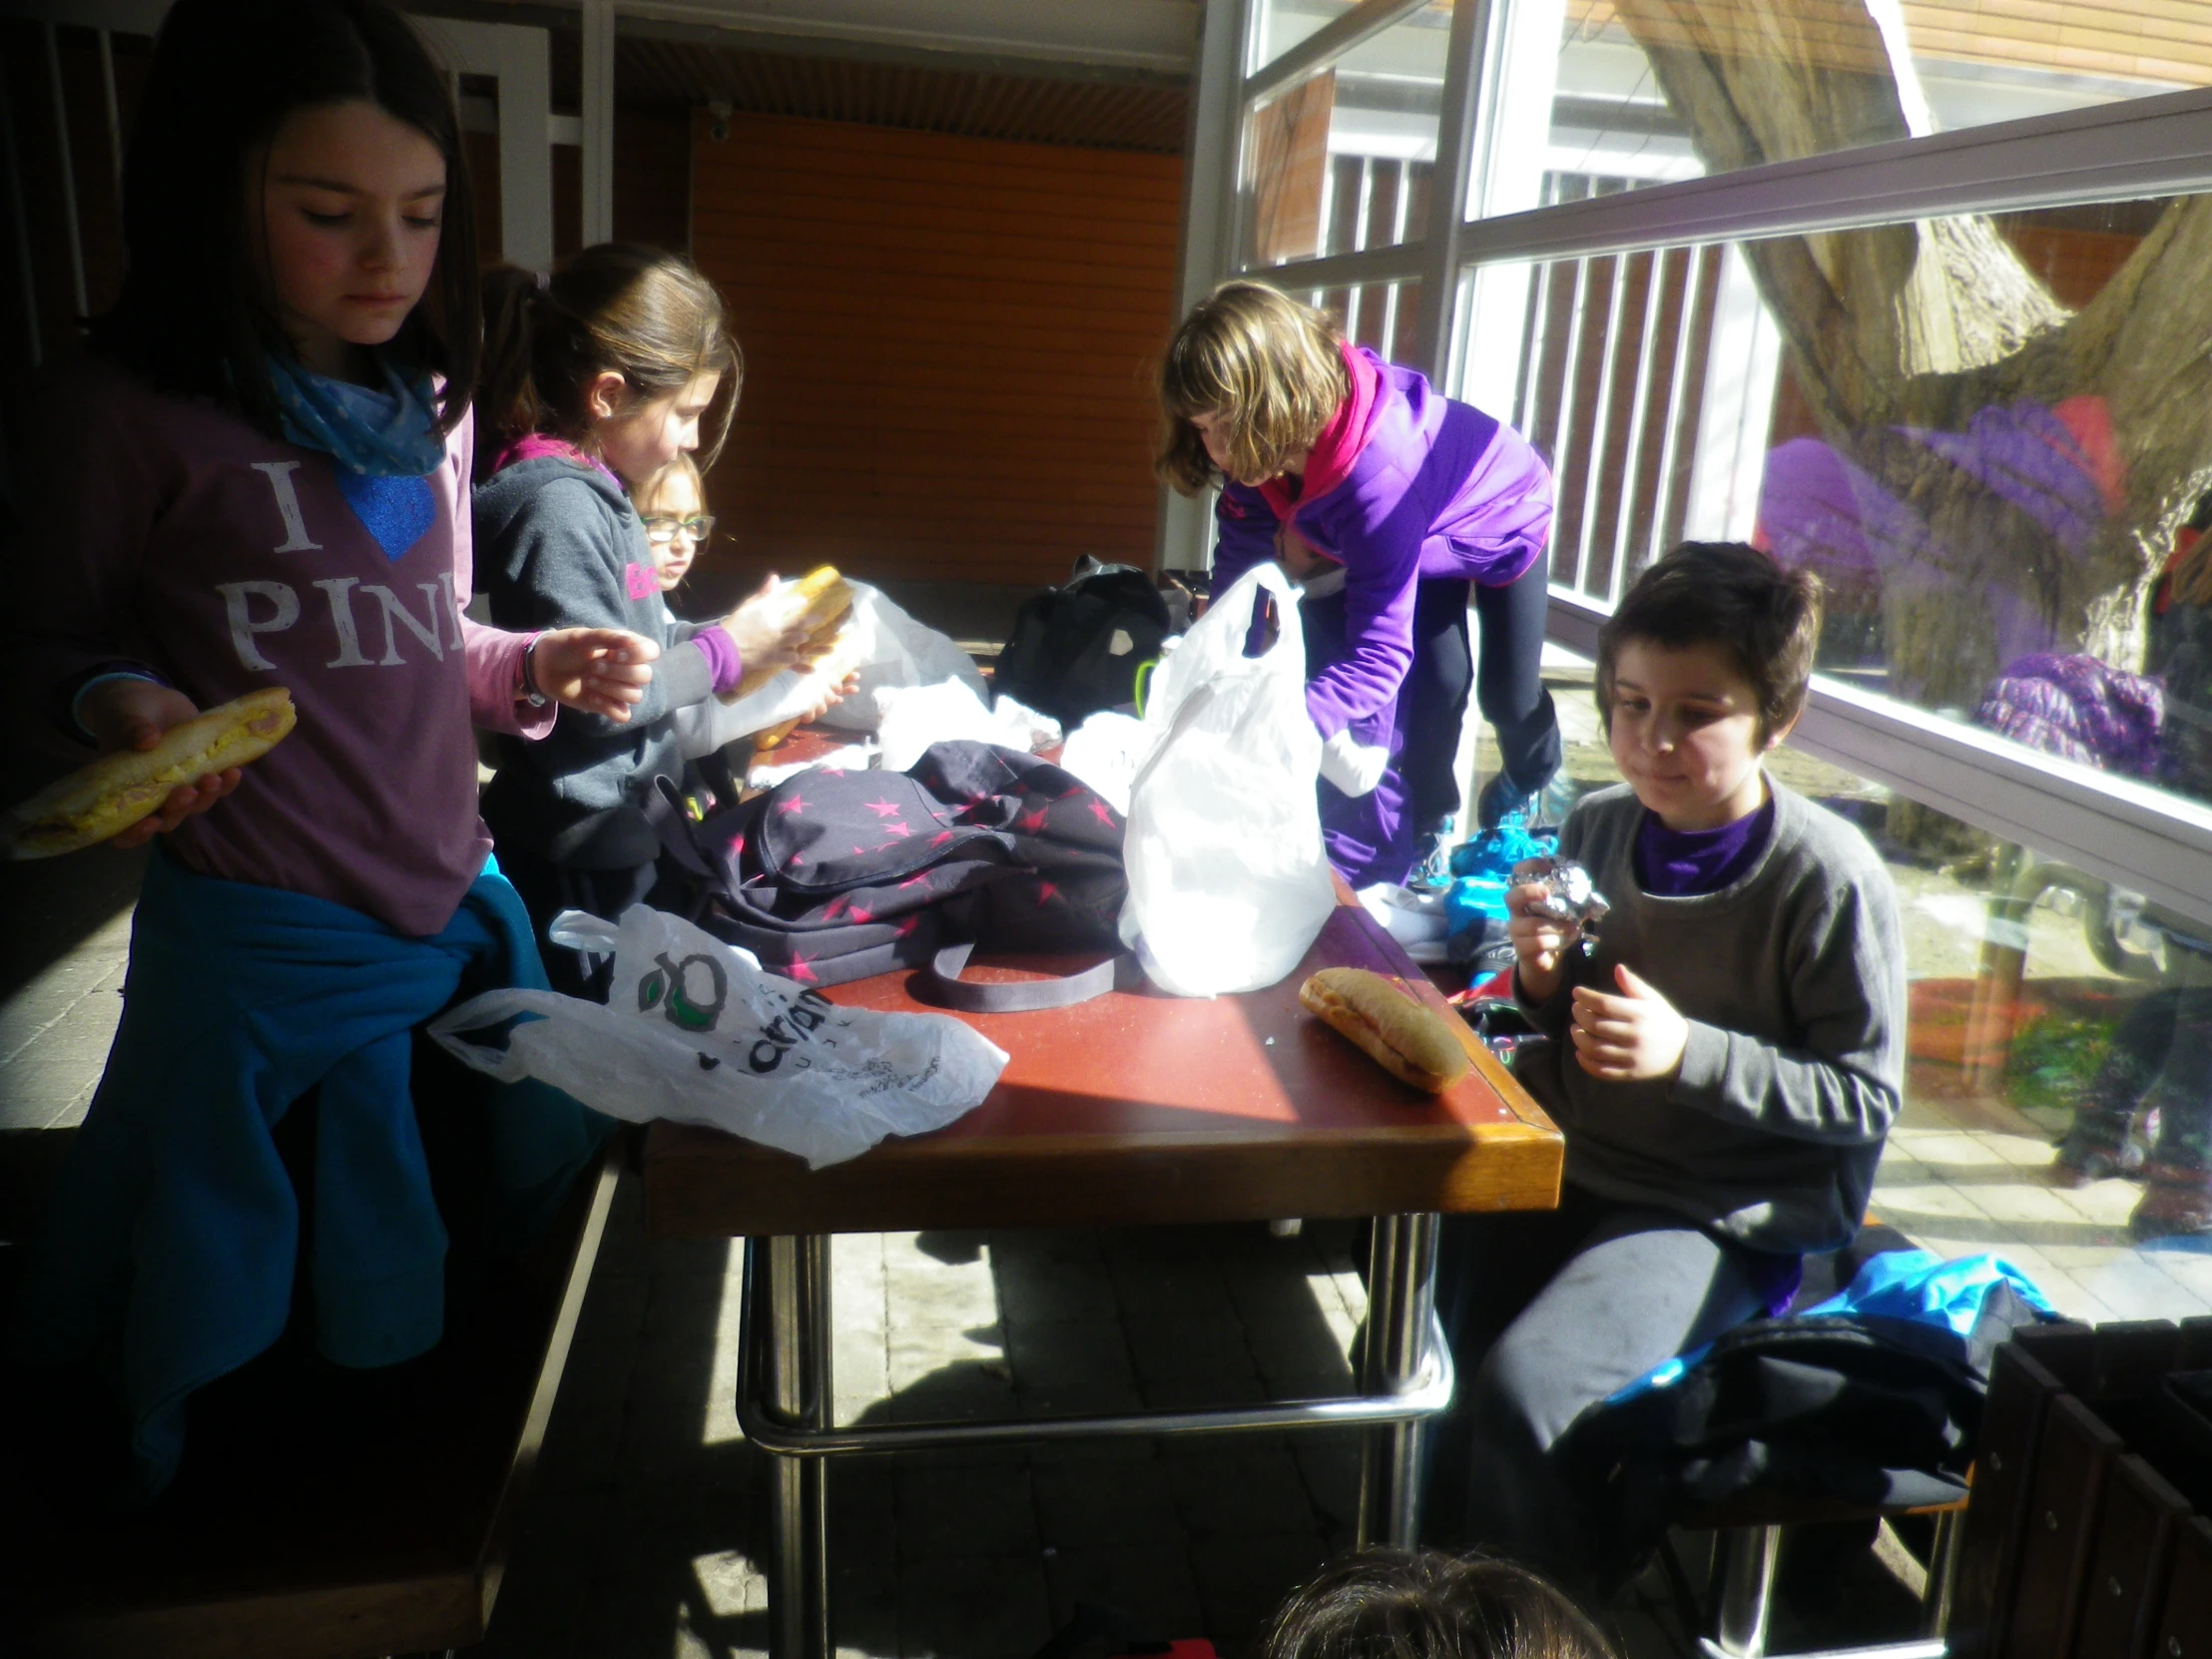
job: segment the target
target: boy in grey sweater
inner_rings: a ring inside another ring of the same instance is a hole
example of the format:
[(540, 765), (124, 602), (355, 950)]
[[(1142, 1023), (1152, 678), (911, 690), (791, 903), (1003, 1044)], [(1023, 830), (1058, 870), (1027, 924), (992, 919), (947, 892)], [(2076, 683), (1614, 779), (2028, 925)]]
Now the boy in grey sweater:
[(1880, 858), (1855, 828), (1765, 777), (1763, 756), (1786, 739), (1804, 705), (1820, 623), (1818, 580), (1740, 544), (1687, 544), (1645, 572), (1601, 634), (1596, 694), (1614, 758), (1628, 784), (1581, 802), (1562, 830), (1561, 852), (1584, 862), (1613, 907), (1587, 955), (1575, 928), (1539, 910), (1546, 887), (1526, 882), (1509, 895), (1517, 997), (1552, 1040), (1520, 1073), (1568, 1138), (1561, 1207), (1555, 1213), (1447, 1221), (1437, 1297), (1466, 1386), (1437, 1439), (1431, 1513), (1438, 1529), (1531, 1563), (1588, 1595), (1632, 1565), (1597, 1493), (1558, 1445), (1583, 1411), (1672, 1355), (1790, 1302), (1803, 1254), (1841, 1247), (1859, 1227), (1902, 1087), (1907, 989), (1895, 893)]

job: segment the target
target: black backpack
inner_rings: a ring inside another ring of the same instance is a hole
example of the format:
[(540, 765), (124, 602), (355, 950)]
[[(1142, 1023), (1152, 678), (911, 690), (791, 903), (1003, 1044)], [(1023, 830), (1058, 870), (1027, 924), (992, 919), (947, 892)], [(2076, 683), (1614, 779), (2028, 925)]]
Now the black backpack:
[(994, 688), (1072, 729), (1090, 714), (1135, 702), (1140, 666), (1157, 661), (1171, 628), (1169, 607), (1148, 573), (1131, 566), (1102, 564), (1086, 558), (1069, 584), (1034, 596), (1023, 604), (994, 671)]
[(1072, 979), (984, 986), (957, 981), (969, 948), (1038, 953), (1119, 951), (1118, 918), (1126, 892), (1122, 816), (1072, 775), (1029, 754), (964, 740), (934, 745), (907, 773), (810, 771), (699, 824), (672, 810), (659, 819), (689, 919), (754, 954), (769, 971), (819, 986), (841, 983), (905, 966), (933, 970), (941, 999), (987, 1011), (1058, 1005), (1111, 987), (1117, 976), (1114, 962)]

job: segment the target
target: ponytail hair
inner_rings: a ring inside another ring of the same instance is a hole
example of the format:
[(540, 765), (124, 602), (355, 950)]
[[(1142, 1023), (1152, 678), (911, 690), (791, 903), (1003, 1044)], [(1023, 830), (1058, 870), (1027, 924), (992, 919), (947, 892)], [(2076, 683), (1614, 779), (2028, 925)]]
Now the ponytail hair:
[(446, 76), (408, 21), (384, 0), (177, 0), (162, 23), (123, 164), (124, 282), (116, 304), (91, 324), (92, 345), (164, 391), (215, 398), (273, 437), (280, 435), (280, 419), (266, 356), (292, 352), (249, 248), (260, 227), (249, 218), (248, 163), (292, 112), (354, 101), (366, 101), (424, 136), (445, 161), (445, 186), (437, 254), (428, 287), (385, 349), (400, 365), (443, 375), (439, 426), (448, 432), (467, 410), (474, 394), (481, 334), (474, 209), (466, 163)]
[(649, 400), (679, 391), (702, 373), (719, 372), (721, 413), (701, 462), (711, 468), (729, 435), (743, 374), (743, 354), (729, 330), (720, 293), (686, 259), (639, 245), (600, 244), (574, 255), (549, 280), (510, 267), (487, 272), (481, 286), (486, 336), (478, 418), (493, 437), (477, 446), (480, 457), (495, 453), (504, 442), (535, 431), (588, 440), (587, 387), (602, 372), (618, 372), (636, 397)]

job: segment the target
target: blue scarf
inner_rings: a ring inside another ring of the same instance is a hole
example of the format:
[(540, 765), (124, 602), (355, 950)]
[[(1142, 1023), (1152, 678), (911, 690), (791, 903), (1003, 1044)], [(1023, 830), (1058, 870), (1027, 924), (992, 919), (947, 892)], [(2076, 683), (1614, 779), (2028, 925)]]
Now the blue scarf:
[(330, 454), (345, 471), (365, 476), (421, 478), (436, 470), (446, 459), (445, 439), (438, 427), (433, 382), (426, 372), (408, 378), (381, 352), (377, 359), (387, 384), (382, 391), (310, 372), (289, 357), (271, 352), (267, 361), (286, 440)]

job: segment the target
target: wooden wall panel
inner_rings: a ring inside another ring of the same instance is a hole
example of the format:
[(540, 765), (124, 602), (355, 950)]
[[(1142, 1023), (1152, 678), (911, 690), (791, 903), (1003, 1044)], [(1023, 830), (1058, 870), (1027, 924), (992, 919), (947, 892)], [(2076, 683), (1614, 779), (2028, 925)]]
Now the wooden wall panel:
[(739, 419), (709, 489), (730, 538), (717, 537), (716, 561), (793, 572), (826, 560), (871, 578), (1033, 584), (1061, 581), (1080, 554), (1150, 564), (1154, 530), (1152, 362), (1172, 324), (1182, 162), (1176, 157), (975, 139), (850, 124), (738, 114), (718, 141), (701, 118), (693, 130), (693, 256), (724, 291), (749, 365)]

